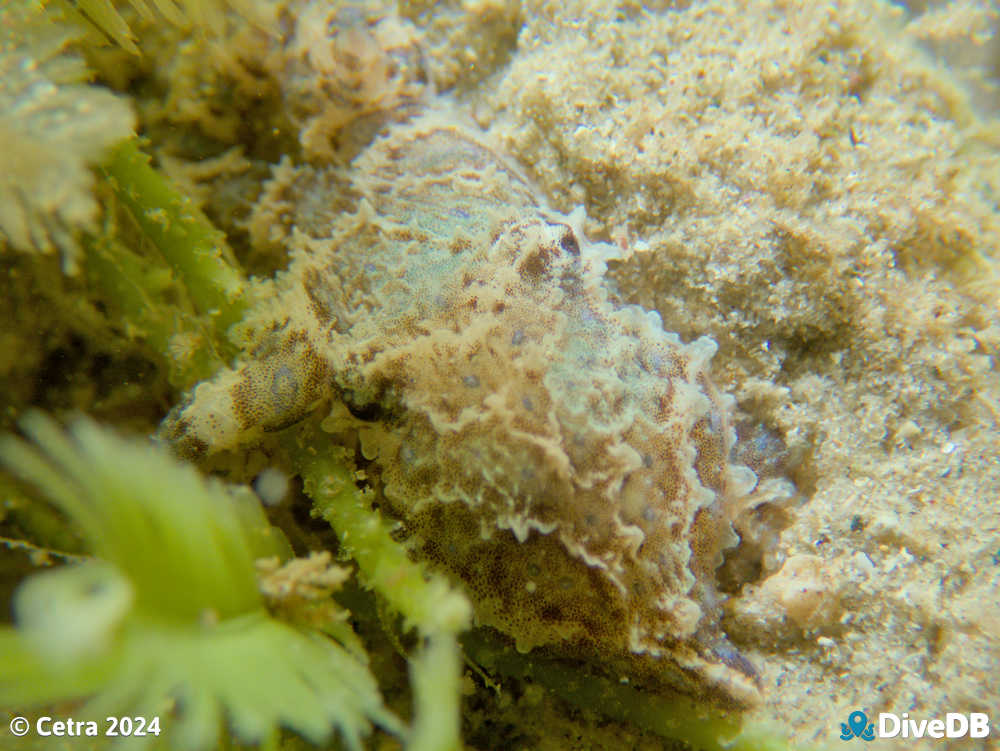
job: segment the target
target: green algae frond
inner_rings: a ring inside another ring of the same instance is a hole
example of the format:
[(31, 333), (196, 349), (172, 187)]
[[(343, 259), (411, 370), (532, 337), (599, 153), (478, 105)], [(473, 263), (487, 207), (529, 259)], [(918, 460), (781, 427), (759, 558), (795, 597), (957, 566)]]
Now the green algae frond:
[(193, 468), (180, 465), (158, 448), (124, 440), (86, 420), (76, 421), (67, 436), (49, 419), (35, 413), (22, 422), (34, 445), (7, 437), (0, 446), (0, 457), (10, 470), (38, 488), (80, 528), (95, 560), (34, 576), (22, 585), (16, 599), (17, 626), (0, 632), (0, 702), (13, 708), (88, 698), (79, 716), (101, 718), (111, 714), (160, 715), (171, 748), (214, 748), (224, 717), (235, 739), (251, 744), (274, 740), (280, 727), (288, 727), (315, 743), (323, 743), (336, 728), (350, 747), (359, 749), (373, 722), (400, 735), (404, 725), (384, 707), (375, 681), (364, 664), (337, 643), (316, 632), (303, 632), (270, 617), (256, 588), (254, 558), (288, 553), (283, 539), (266, 521), (254, 496), (202, 479)]
[(149, 164), (149, 157), (140, 151), (134, 140), (118, 143), (103, 167), (118, 199), (126, 206), (146, 237), (150, 239), (166, 261), (183, 281), (188, 294), (198, 311), (213, 320), (219, 332), (224, 335), (229, 326), (242, 320), (246, 305), (246, 283), (220, 231), (213, 227), (200, 210)]
[(101, 160), (108, 149), (132, 133), (136, 120), (129, 102), (106, 89), (86, 84), (90, 74), (81, 55), (71, 47), (84, 33), (37, 2), (0, 2), (0, 142), (5, 146), (0, 152), (0, 252), (10, 249), (44, 253), (60, 251), (66, 272), (76, 272), (80, 260), (79, 232), (96, 230), (99, 205), (93, 193), (94, 179), (89, 167)]
[[(200, 28), (211, 32), (219, 29), (224, 22), (224, 15), (227, 5), (236, 9), (246, 17), (252, 17), (256, 6), (246, 0), (230, 0), (224, 3), (217, 0), (154, 0), (149, 4), (143, 0), (132, 0), (129, 4), (145, 23), (162, 20), (181, 28)], [(109, 37), (113, 42), (134, 55), (141, 54), (137, 43), (138, 39), (126, 19), (111, 0), (79, 0), (75, 4), (84, 18)]]

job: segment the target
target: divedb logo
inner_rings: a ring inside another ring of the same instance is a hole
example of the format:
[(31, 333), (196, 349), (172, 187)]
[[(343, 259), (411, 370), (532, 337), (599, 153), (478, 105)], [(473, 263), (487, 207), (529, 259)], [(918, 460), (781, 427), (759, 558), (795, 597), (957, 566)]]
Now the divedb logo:
[(990, 735), (990, 724), (988, 715), (984, 713), (946, 713), (945, 718), (923, 719), (918, 720), (910, 718), (909, 714), (879, 713), (876, 724), (869, 721), (865, 712), (857, 710), (849, 715), (847, 722), (840, 724), (841, 732), (840, 739), (846, 741), (858, 738), (864, 741), (871, 741), (877, 737), (887, 739), (898, 738), (902, 739), (919, 738), (984, 738)]

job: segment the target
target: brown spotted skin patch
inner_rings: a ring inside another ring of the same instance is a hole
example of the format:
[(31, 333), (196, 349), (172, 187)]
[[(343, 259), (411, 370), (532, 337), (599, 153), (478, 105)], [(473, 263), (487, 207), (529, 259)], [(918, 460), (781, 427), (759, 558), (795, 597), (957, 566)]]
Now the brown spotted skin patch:
[[(410, 550), (464, 583), (473, 599), (479, 621), (507, 633), (521, 650), (541, 647), (594, 661), (680, 692), (735, 706), (749, 706), (760, 698), (752, 667), (728, 642), (719, 625), (721, 600), (714, 581), (724, 550), (737, 542), (728, 520), (734, 503), (755, 481), (749, 469), (727, 463), (736, 437), (730, 423), (732, 400), (716, 392), (707, 375), (715, 344), (705, 337), (686, 345), (647, 310), (612, 305), (603, 282), (604, 262), (615, 251), (582, 236), (580, 215), (564, 216), (544, 208), (532, 187), (481, 135), (432, 116), (394, 127), (353, 162), (351, 192), (359, 197), (354, 209), (320, 231), (309, 213), (297, 217), (291, 241), (294, 261), (278, 281), (278, 294), (248, 321), (247, 355), (235, 368), (202, 385), (166, 421), (162, 431), (182, 450), (200, 454), (250, 445), (265, 432), (292, 422), (332, 397), (371, 418), (357, 435), (387, 509), (404, 522)], [(275, 177), (288, 183), (271, 192), (294, 197), (297, 185), (315, 185), (308, 166)], [(300, 206), (319, 205), (314, 194)]]

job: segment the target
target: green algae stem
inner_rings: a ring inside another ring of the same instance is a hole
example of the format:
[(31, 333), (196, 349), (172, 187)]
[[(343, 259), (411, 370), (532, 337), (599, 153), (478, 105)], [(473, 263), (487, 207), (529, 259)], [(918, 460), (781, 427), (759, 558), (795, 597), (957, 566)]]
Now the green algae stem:
[(414, 720), (406, 751), (462, 751), (460, 685), (462, 673), (461, 654), (455, 634), (447, 633), (430, 637), (424, 649), (410, 660), (411, 679), (415, 705)]
[(170, 182), (149, 164), (149, 157), (140, 151), (135, 141), (131, 140), (122, 143), (113, 150), (103, 169), (118, 197), (134, 217), (144, 233), (152, 241), (185, 284), (191, 298), (199, 312), (210, 316), (223, 342), (228, 328), (242, 319), (246, 309), (244, 295), (246, 283), (225, 241), (224, 234), (215, 227), (192, 202), (173, 187)]
[(612, 681), (583, 669), (553, 659), (520, 653), (485, 630), (479, 629), (463, 635), (461, 642), (467, 657), (490, 673), (535, 682), (576, 707), (638, 727), (666, 738), (683, 741), (699, 751), (788, 751), (792, 747), (776, 728), (741, 722), (738, 715), (730, 715), (680, 697), (667, 697), (646, 692), (626, 684)]
[(371, 509), (369, 502), (355, 485), (350, 466), (350, 458), (344, 448), (319, 438), (319, 442), (312, 440), (308, 448), (296, 451), (307, 494), (313, 499), (316, 513), (328, 521), (337, 533), (346, 552), (357, 562), (366, 581), (384, 597), (405, 619), (408, 626), (415, 626), (425, 635), (460, 632), (469, 626), (471, 609), (465, 597), (453, 589), (440, 577), (427, 575), (422, 567), (409, 559), (403, 547), (392, 538), (390, 525)]
[(406, 751), (457, 751), (461, 748), (460, 653), (456, 636), (470, 625), (471, 608), (465, 596), (455, 590), (441, 577), (428, 574), (422, 566), (409, 560), (405, 549), (391, 537), (391, 526), (372, 510), (364, 494), (355, 486), (350, 457), (346, 450), (321, 437), (312, 436), (306, 448), (293, 449), (304, 481), (305, 490), (315, 503), (314, 512), (328, 521), (336, 532), (344, 549), (357, 563), (365, 581), (425, 637), (423, 649), (410, 662), (415, 711)]
[(165, 369), (170, 383), (184, 389), (213, 375), (225, 364), (217, 351), (216, 337), (202, 319), (167, 301), (166, 297), (175, 283), (170, 269), (163, 265), (152, 265), (113, 237), (90, 238), (84, 260), (90, 282), (102, 290), (106, 299), (116, 307), (128, 325), (129, 334), (140, 335)]

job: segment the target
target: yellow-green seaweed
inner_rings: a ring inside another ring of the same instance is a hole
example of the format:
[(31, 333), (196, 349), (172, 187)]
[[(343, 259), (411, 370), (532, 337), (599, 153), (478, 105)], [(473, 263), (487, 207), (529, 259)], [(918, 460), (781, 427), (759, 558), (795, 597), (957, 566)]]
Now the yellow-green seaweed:
[(248, 743), (270, 742), (281, 725), (294, 730), (317, 745), (325, 742), (335, 727), (351, 748), (359, 748), (373, 721), (398, 735), (405, 726), (383, 706), (376, 683), (363, 663), (321, 633), (301, 631), (268, 615), (257, 590), (253, 559), (288, 552), (281, 535), (267, 524), (257, 499), (246, 490), (228, 489), (170, 458), (163, 449), (124, 440), (86, 420), (77, 420), (66, 435), (49, 419), (35, 412), (21, 422), (34, 445), (7, 436), (0, 444), (0, 458), (9, 470), (35, 485), (81, 529), (95, 561), (36, 575), (23, 584), (16, 600), (17, 626), (0, 631), (0, 704), (19, 708), (90, 697), (78, 712), (80, 719), (129, 714), (161, 716), (169, 747), (199, 749), (214, 748), (224, 717), (235, 738)]
[(148, 157), (140, 151), (135, 141), (126, 141), (117, 146), (103, 168), (118, 198), (127, 206), (147, 237), (151, 240), (182, 279), (197, 309), (211, 318), (220, 333), (224, 334), (228, 327), (242, 319), (246, 306), (246, 285), (222, 233), (214, 227), (188, 197), (180, 193), (159, 173), (150, 167)]

